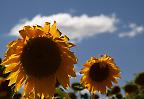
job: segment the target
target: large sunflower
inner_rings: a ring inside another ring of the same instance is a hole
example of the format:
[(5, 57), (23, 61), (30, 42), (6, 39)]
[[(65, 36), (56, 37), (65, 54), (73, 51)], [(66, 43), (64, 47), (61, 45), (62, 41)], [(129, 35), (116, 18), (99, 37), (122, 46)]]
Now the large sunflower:
[(81, 82), (90, 92), (95, 93), (97, 91), (102, 93), (106, 93), (106, 89), (107, 87), (110, 88), (112, 87), (112, 82), (117, 83), (117, 82), (116, 78), (120, 78), (120, 70), (116, 65), (114, 62), (113, 58), (112, 58), (109, 56), (105, 54), (98, 58), (94, 57), (92, 57), (82, 66), (86, 66), (79, 72), (82, 74), (84, 74), (81, 79)]
[(22, 87), (20, 86), (24, 85), (24, 89), (23, 94), (26, 97), (30, 97), (34, 98), (34, 96), (38, 94), (38, 95), (51, 98), (54, 94), (55, 86), (56, 82), (59, 82), (66, 89), (69, 85), (69, 79), (71, 76), (75, 77), (76, 75), (74, 69), (74, 64), (77, 63), (77, 59), (73, 52), (70, 51), (70, 48), (74, 46), (74, 44), (70, 43), (68, 37), (66, 36), (62, 36), (60, 31), (58, 30), (56, 26), (56, 21), (50, 28), (50, 23), (46, 22), (44, 26), (44, 27), (39, 26), (35, 26), (31, 27), (32, 26), (26, 26), (21, 30), (19, 32), (22, 38), (19, 39), (11, 42), (8, 45), (8, 49), (6, 53), (5, 52), (5, 57), (2, 62), (2, 64), (6, 66), (5, 73), (11, 72), (7, 79), (8, 80), (10, 80), (9, 86), (15, 83), (15, 91), (17, 91)]

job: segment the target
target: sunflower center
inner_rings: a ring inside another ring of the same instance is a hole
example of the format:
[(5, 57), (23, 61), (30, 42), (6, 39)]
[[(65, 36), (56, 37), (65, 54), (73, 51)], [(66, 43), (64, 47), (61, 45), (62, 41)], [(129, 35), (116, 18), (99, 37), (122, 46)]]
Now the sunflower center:
[(42, 77), (49, 76), (55, 73), (59, 66), (61, 61), (61, 58), (59, 49), (55, 42), (50, 39), (46, 37), (36, 37), (38, 38), (31, 39), (29, 40), (25, 46), (24, 45), (23, 51), (21, 55), (21, 62), (23, 66), (24, 70), (27, 74), (35, 77), (40, 77), (38, 78)]
[(90, 78), (95, 81), (98, 82), (104, 81), (106, 78), (107, 80), (107, 78), (109, 74), (109, 69), (107, 65), (108, 64), (105, 64), (101, 62), (97, 63), (94, 63), (91, 67), (89, 73)]

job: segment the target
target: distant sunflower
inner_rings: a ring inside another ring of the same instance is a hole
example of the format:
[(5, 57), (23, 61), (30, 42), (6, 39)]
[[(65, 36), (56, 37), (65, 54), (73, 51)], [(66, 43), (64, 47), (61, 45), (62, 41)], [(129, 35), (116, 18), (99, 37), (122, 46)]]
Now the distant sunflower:
[(71, 76), (75, 77), (76, 75), (74, 69), (74, 64), (77, 63), (77, 59), (73, 52), (70, 51), (70, 48), (74, 46), (74, 44), (67, 41), (69, 41), (69, 40), (67, 36), (62, 36), (60, 31), (58, 30), (56, 26), (56, 21), (50, 28), (50, 23), (46, 22), (45, 23), (44, 27), (39, 26), (35, 26), (31, 27), (32, 26), (26, 26), (21, 30), (19, 32), (22, 38), (19, 39), (11, 42), (7, 45), (8, 49), (6, 53), (5, 52), (5, 57), (2, 62), (2, 64), (6, 66), (5, 73), (11, 72), (7, 79), (8, 80), (10, 80), (9, 86), (15, 83), (15, 91), (18, 91), (22, 85), (24, 85), (24, 89), (23, 96), (28, 97), (33, 97), (36, 95), (47, 97), (53, 97), (56, 83), (57, 80), (64, 88), (66, 88), (70, 85), (69, 83), (69, 79)]
[(129, 83), (131, 84), (127, 84), (123, 87), (126, 94), (126, 96), (130, 95), (130, 94), (138, 92), (138, 86), (135, 84)]
[(142, 73), (139, 73), (136, 77), (134, 81), (137, 85), (144, 86), (144, 72), (140, 72)]
[(112, 82), (117, 83), (117, 82), (116, 78), (120, 78), (120, 70), (116, 65), (114, 62), (113, 58), (109, 57), (111, 56), (106, 55), (102, 55), (100, 58), (92, 57), (82, 66), (86, 66), (79, 72), (82, 74), (84, 74), (81, 79), (81, 82), (90, 92), (95, 93), (97, 91), (102, 93), (106, 93), (106, 87), (111, 88), (112, 86)]

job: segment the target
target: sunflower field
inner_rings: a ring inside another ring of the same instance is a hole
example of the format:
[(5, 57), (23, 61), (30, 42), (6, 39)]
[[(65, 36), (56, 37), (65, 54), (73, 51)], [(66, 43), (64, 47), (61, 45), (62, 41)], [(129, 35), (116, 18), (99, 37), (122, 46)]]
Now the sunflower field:
[[(104, 54), (95, 56), (91, 56), (82, 66), (80, 71), (76, 72), (75, 66), (78, 62), (78, 58), (75, 52), (71, 51), (71, 48), (75, 48), (77, 45), (71, 42), (68, 36), (63, 34), (57, 27), (56, 20), (52, 25), (48, 22), (44, 22), (44, 26), (34, 25), (36, 26), (24, 26), (23, 29), (19, 30), (20, 37), (17, 39), (12, 41), (7, 44), (7, 49), (4, 54), (4, 58), (0, 60), (0, 99), (144, 99), (144, 72), (139, 73), (135, 76), (133, 80), (129, 81), (123, 86), (119, 86), (118, 82), (121, 78), (121, 69), (117, 65), (114, 58), (107, 54)], [(81, 76), (80, 81), (78, 82), (70, 82), (71, 78), (77, 78), (78, 72)]]

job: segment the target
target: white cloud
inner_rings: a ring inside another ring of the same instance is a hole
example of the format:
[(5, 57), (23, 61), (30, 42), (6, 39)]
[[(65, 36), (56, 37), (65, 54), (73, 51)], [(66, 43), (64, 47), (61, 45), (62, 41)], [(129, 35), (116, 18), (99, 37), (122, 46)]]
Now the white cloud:
[(64, 33), (70, 37), (73, 41), (77, 40), (81, 40), (88, 37), (96, 36), (100, 34), (107, 33), (113, 33), (117, 29), (116, 25), (118, 21), (118, 19), (113, 15), (109, 16), (105, 15), (93, 16), (89, 16), (85, 14), (80, 16), (72, 16), (71, 14), (65, 13), (58, 13), (60, 14), (49, 15), (51, 16), (46, 16), (36, 15), (33, 19), (29, 20), (27, 19), (23, 19), (20, 23), (16, 25), (10, 30), (10, 34), (16, 36), (20, 35), (18, 33), (18, 32), (23, 26), (28, 25), (34, 25), (39, 24), (37, 25), (42, 25), (47, 21), (53, 23), (54, 20), (57, 21), (58, 27), (61, 32)]
[(130, 23), (132, 24), (128, 24), (130, 25), (128, 26), (131, 30), (127, 32), (123, 32), (119, 33), (119, 37), (130, 37), (131, 38), (136, 36), (136, 35), (144, 33), (144, 26), (138, 26), (138, 25), (134, 23)]

